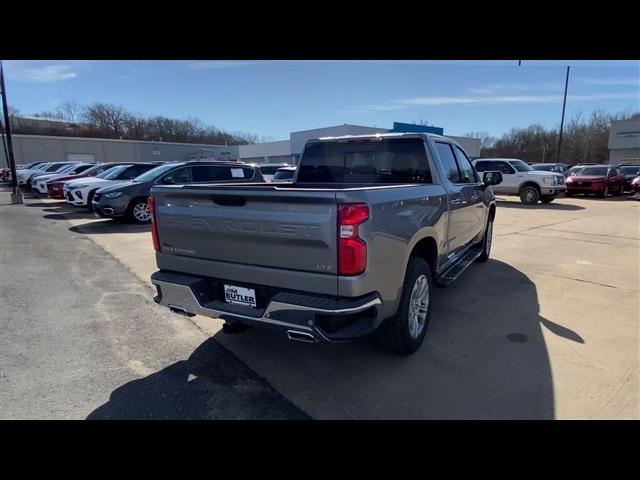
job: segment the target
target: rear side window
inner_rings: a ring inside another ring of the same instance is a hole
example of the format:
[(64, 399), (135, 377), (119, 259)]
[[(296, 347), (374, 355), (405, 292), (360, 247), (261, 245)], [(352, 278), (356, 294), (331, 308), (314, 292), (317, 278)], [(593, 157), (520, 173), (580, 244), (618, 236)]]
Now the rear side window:
[(479, 172), (490, 171), (494, 170), (494, 165), (493, 167), (494, 162), (486, 161), (478, 161), (480, 162), (476, 162), (475, 167), (476, 171)]
[(193, 167), (194, 182), (230, 181), (247, 181), (252, 179), (255, 171), (251, 168), (230, 166), (219, 166), (211, 165), (209, 166), (199, 166)]
[(279, 168), (281, 168), (281, 166), (275, 165), (273, 166), (260, 166), (259, 168), (261, 173), (265, 175), (272, 175), (276, 173)]
[(436, 142), (436, 147), (444, 169), (446, 175), (449, 180), (453, 183), (461, 183), (461, 178), (455, 158), (454, 154), (451, 148), (451, 145), (447, 143)]
[(343, 142), (320, 142), (307, 145), (301, 160), (297, 179), (298, 183), (342, 183), (365, 184), (426, 183), (432, 183), (432, 178), (423, 141), (419, 138), (403, 138), (401, 139), (356, 139)]

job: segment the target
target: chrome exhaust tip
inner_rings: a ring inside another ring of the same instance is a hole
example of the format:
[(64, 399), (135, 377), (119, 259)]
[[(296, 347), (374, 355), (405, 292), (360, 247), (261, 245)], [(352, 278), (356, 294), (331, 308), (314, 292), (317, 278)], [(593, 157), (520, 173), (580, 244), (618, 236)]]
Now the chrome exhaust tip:
[(191, 317), (195, 316), (195, 314), (189, 312), (185, 309), (182, 307), (177, 306), (173, 305), (168, 305), (168, 308), (174, 313), (176, 313), (184, 316)]
[(305, 332), (291, 330), (287, 330), (286, 332), (288, 339), (295, 341), (299, 341), (309, 343), (316, 343), (313, 335), (309, 333)]

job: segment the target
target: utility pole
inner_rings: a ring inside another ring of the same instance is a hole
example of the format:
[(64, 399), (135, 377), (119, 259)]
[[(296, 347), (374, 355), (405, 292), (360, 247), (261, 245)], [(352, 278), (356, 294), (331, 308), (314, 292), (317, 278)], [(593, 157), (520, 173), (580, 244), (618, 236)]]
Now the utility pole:
[(11, 197), (11, 203), (23, 203), (22, 193), (19, 190), (16, 171), (14, 154), (13, 150), (11, 130), (10, 119), (9, 120), (8, 108), (2, 61), (0, 61), (0, 86), (3, 105), (4, 121), (5, 125), (8, 155), (7, 160), (11, 170), (13, 191)]
[(565, 85), (563, 105), (561, 121), (559, 136), (559, 140), (557, 158), (557, 163), (560, 163), (561, 150), (563, 130), (563, 127), (565, 112), (567, 94), (568, 82), (569, 78), (570, 66), (567, 66)]

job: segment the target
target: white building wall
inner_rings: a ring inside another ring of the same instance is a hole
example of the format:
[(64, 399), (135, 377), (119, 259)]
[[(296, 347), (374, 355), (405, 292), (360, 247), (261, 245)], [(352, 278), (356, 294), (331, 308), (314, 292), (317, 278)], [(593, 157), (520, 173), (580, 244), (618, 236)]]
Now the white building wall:
[(377, 133), (385, 133), (390, 131), (388, 129), (344, 124), (344, 125), (321, 128), (309, 130), (293, 132), (290, 134), (291, 142), (291, 151), (292, 155), (297, 155), (301, 154), (305, 144), (308, 140), (317, 138), (326, 137), (350, 135), (363, 135)]
[(481, 143), (480, 139), (467, 137), (460, 137), (448, 135), (444, 136), (455, 141), (460, 144), (469, 157), (475, 158), (480, 157), (480, 151)]
[[(97, 162), (122, 161), (138, 161), (145, 162), (156, 161), (187, 160), (192, 153), (203, 149), (211, 151), (216, 160), (236, 160), (238, 156), (238, 146), (229, 146), (160, 142), (72, 137), (37, 135), (19, 135), (12, 135), (16, 164), (40, 161), (53, 162), (67, 160), (67, 154), (84, 154), (93, 155)], [(5, 167), (8, 163), (5, 158), (4, 149), (0, 147), (0, 167)]]
[(291, 154), (291, 145), (289, 140), (284, 140), (282, 141), (266, 142), (261, 144), (243, 145), (239, 145), (239, 159), (242, 161), (246, 161), (258, 163), (274, 163), (275, 160), (281, 161), (282, 158), (290, 158)]
[(609, 148), (609, 163), (618, 163), (623, 160), (636, 160), (640, 159), (640, 117), (639, 119), (616, 121), (612, 122), (611, 127), (608, 146)]

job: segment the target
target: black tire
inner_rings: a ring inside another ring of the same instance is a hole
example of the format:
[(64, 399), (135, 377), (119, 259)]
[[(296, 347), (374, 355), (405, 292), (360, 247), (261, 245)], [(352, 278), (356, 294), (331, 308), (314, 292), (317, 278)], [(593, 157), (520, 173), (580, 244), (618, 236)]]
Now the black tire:
[[(431, 313), (432, 295), (434, 286), (432, 273), (429, 265), (423, 258), (411, 257), (408, 264), (403, 285), (402, 296), (397, 313), (383, 322), (376, 332), (378, 344), (386, 350), (392, 353), (402, 355), (409, 355), (417, 351), (423, 342), (429, 323)], [(412, 293), (417, 281), (423, 274), (426, 278), (428, 287), (428, 300), (425, 320), (421, 332), (415, 338), (410, 334), (409, 325), (409, 313)]]
[(481, 262), (485, 262), (489, 259), (491, 248), (492, 242), (493, 222), (493, 218), (489, 218), (482, 241), (481, 246), (482, 244), (482, 254), (478, 257), (477, 261)]
[(540, 192), (538, 188), (531, 185), (527, 185), (521, 189), (520, 194), (520, 198), (522, 203), (526, 205), (533, 205), (537, 204), (540, 198)]
[(96, 190), (89, 192), (87, 199), (87, 203), (88, 211), (93, 214), (94, 210), (92, 203), (93, 198), (95, 194)]
[(540, 201), (545, 204), (551, 203), (556, 197), (554, 196), (541, 196)]
[[(147, 224), (151, 222), (151, 215), (148, 211), (147, 202), (147, 198), (139, 198), (132, 201), (129, 206), (127, 212), (127, 218), (131, 223), (140, 224)], [(143, 206), (143, 211), (147, 212), (147, 216), (141, 218), (137, 213), (136, 207), (140, 208)], [(139, 204), (141, 207), (138, 207)]]
[(566, 196), (564, 197), (572, 197), (573, 195), (573, 193), (568, 191), (565, 191), (564, 195)]

